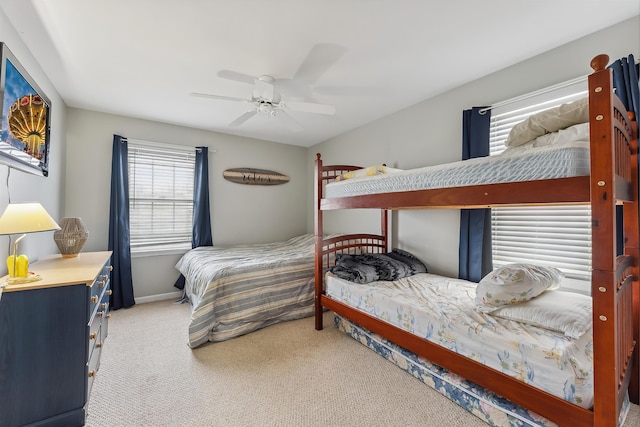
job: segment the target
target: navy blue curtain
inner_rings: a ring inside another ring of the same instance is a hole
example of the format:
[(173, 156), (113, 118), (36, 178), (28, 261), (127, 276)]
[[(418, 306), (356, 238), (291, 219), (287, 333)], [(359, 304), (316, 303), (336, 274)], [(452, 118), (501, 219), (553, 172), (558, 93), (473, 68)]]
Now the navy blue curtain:
[(213, 246), (212, 239), (209, 194), (208, 152), (208, 147), (196, 147), (195, 167), (194, 178), (194, 194), (193, 215), (192, 248), (203, 246)]
[(636, 64), (633, 55), (630, 55), (626, 58), (622, 58), (613, 62), (610, 67), (613, 71), (613, 84), (616, 90), (617, 95), (628, 110), (634, 111), (636, 120), (640, 119), (640, 91), (639, 86), (640, 64)]
[[(636, 120), (640, 119), (640, 100), (639, 77), (640, 73), (639, 64), (636, 64), (633, 55), (630, 55), (626, 58), (622, 58), (613, 62), (610, 67), (613, 71), (613, 83), (617, 95), (628, 110), (634, 112)], [(616, 247), (618, 255), (624, 253), (624, 245), (622, 223), (623, 210), (619, 205), (616, 210), (618, 227), (617, 234), (617, 243)]]
[(110, 307), (115, 310), (130, 307), (135, 304), (132, 281), (130, 243), (129, 206), (128, 151), (127, 139), (115, 134), (113, 140), (111, 183), (110, 206), (108, 249), (113, 252), (111, 281), (112, 293), (110, 297)]
[[(459, 278), (475, 282), (479, 282), (481, 278), (490, 272), (492, 268), (491, 247), (491, 220), (490, 209), (462, 209), (460, 214), (461, 218), (459, 246)], [(463, 111), (463, 160), (467, 160), (472, 158), (488, 156), (489, 150), (490, 110), (482, 107), (476, 107)]]
[[(196, 147), (194, 179), (194, 193), (192, 231), (192, 248), (203, 246), (213, 246), (212, 239), (209, 194), (208, 152), (208, 147)], [(174, 286), (179, 289), (184, 289), (185, 279), (181, 274)]]

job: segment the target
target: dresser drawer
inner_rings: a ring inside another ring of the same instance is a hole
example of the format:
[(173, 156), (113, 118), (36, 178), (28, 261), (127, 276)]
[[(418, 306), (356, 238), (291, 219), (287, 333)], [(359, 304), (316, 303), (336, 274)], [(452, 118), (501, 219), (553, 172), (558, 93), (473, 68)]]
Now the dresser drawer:
[(93, 319), (95, 320), (88, 325), (88, 329), (89, 333), (87, 343), (87, 361), (92, 357), (92, 352), (95, 347), (96, 343), (100, 342), (100, 329), (101, 323), (99, 319)]
[[(109, 323), (108, 319), (109, 313), (109, 296), (106, 291), (102, 296), (102, 300), (100, 301), (100, 305), (98, 305), (98, 311), (96, 312), (96, 316), (93, 322), (99, 324), (100, 326), (98, 329), (98, 335), (96, 341), (96, 347), (101, 349), (104, 345), (104, 341), (107, 337), (107, 326)], [(96, 371), (100, 365), (100, 360), (96, 365)]]
[(89, 303), (89, 322), (93, 321), (93, 317), (94, 317), (97, 306), (99, 304), (104, 288), (102, 285), (102, 275), (98, 275), (96, 279), (93, 282), (90, 288)]
[(107, 315), (109, 304), (109, 298), (110, 292), (108, 291), (110, 283), (108, 272), (105, 267), (91, 285), (89, 307), (90, 307), (88, 328), (89, 332), (87, 346), (88, 346), (87, 357), (89, 360), (91, 358), (93, 349), (96, 343), (100, 343), (103, 341), (100, 330), (102, 324)]
[[(90, 351), (91, 356), (87, 364), (87, 390), (86, 401), (88, 401), (92, 387), (94, 381), (98, 371), (103, 344), (98, 341), (96, 341)], [(100, 336), (100, 328), (98, 328), (98, 336)]]
[(101, 321), (100, 336), (100, 341), (104, 342), (107, 337), (108, 333), (108, 324), (110, 316), (110, 301), (111, 289), (107, 288), (104, 293), (100, 305), (99, 312), (102, 311), (103, 313), (100, 317)]

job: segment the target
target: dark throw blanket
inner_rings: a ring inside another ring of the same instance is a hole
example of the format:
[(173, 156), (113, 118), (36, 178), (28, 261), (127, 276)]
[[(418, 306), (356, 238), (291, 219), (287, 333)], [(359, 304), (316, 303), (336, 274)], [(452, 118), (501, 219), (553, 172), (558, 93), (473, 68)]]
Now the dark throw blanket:
[(382, 254), (363, 254), (359, 255), (341, 254), (336, 254), (336, 265), (328, 270), (340, 278), (357, 283), (368, 283), (380, 280), (390, 281), (410, 276), (417, 273), (426, 273), (428, 268), (417, 258), (409, 252), (394, 248), (391, 252)]

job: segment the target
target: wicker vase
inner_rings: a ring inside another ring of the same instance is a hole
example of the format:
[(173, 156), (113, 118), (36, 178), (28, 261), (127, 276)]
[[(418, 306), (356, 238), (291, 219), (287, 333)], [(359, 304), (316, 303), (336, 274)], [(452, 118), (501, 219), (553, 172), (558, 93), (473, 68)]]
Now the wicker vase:
[(61, 229), (54, 232), (54, 240), (59, 250), (63, 257), (76, 257), (80, 252), (84, 246), (88, 238), (89, 234), (87, 227), (80, 217), (69, 217), (67, 218), (63, 218), (59, 225)]

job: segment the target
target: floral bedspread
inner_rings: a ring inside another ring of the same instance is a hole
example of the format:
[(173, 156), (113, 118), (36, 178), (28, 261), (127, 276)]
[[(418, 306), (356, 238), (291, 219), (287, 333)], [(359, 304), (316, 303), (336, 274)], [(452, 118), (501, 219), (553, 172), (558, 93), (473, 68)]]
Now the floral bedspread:
[(578, 339), (568, 338), (563, 334), (478, 312), (474, 309), (475, 283), (440, 276), (428, 273), (418, 274), (395, 281), (382, 281), (365, 284), (358, 284), (340, 279), (328, 272), (326, 279), (326, 293), (331, 297), (444, 347), (488, 366), (584, 408), (590, 408), (593, 404), (593, 350), (591, 329)]

